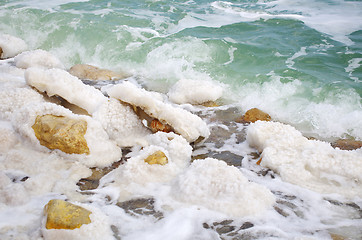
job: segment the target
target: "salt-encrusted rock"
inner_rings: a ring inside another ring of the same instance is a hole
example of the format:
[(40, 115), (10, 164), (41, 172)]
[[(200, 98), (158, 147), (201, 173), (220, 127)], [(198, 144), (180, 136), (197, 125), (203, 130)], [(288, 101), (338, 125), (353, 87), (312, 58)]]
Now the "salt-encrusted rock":
[(32, 67), (49, 68), (47, 69), (56, 68), (64, 69), (64, 66), (59, 59), (49, 52), (48, 52), (44, 50), (38, 49), (36, 50), (23, 52), (15, 57), (14, 60), (16, 67), (26, 69)]
[(168, 163), (168, 160), (166, 154), (161, 151), (156, 151), (156, 152), (148, 156), (144, 161), (149, 164), (155, 164), (164, 165)]
[(143, 110), (150, 116), (159, 120), (160, 122), (169, 124), (175, 131), (177, 133), (181, 135), (190, 142), (194, 142), (201, 137), (206, 138), (209, 136), (210, 132), (205, 122), (199, 117), (181, 108), (176, 107), (168, 103), (164, 102), (163, 97), (159, 93), (146, 91), (127, 81), (116, 85), (106, 90), (109, 96), (119, 99), (122, 101), (141, 108)]
[(93, 113), (93, 118), (101, 123), (103, 127), (106, 131), (111, 139), (115, 141), (119, 146), (124, 147), (130, 147), (136, 145), (143, 145), (145, 142), (145, 137), (151, 133), (151, 131), (143, 125), (141, 121), (132, 109), (132, 107), (127, 104), (121, 103), (118, 99), (111, 98), (111, 99), (99, 107), (97, 111)]
[(0, 47), (2, 52), (0, 56), (1, 59), (11, 58), (24, 51), (28, 48), (27, 44), (21, 39), (7, 34), (0, 34)]
[(85, 64), (77, 64), (70, 68), (69, 73), (81, 79), (92, 80), (115, 80), (124, 78), (128, 77), (128, 75), (111, 71), (112, 70), (102, 69), (91, 65)]
[(45, 102), (44, 98), (40, 93), (35, 90), (28, 87), (25, 88), (21, 87), (16, 87), (12, 88), (10, 87), (6, 87), (0, 84), (0, 118), (4, 119), (9, 120), (14, 112), (28, 104)]
[(257, 108), (254, 108), (250, 109), (242, 116), (240, 120), (237, 121), (244, 122), (253, 122), (251, 123), (258, 121), (258, 120), (263, 121), (270, 121), (271, 119), (270, 115), (264, 112)]
[(221, 85), (211, 81), (204, 80), (200, 80), (182, 79), (177, 82), (170, 90), (168, 93), (170, 100), (175, 103), (182, 104), (188, 103), (193, 104), (202, 104), (211, 101), (215, 101), (221, 97), (223, 92), (223, 89)]
[[(58, 154), (66, 159), (77, 161), (89, 167), (105, 167), (110, 165), (114, 162), (120, 160), (122, 153), (121, 149), (114, 142), (110, 140), (107, 134), (100, 123), (89, 116), (83, 115), (79, 115), (73, 114), (70, 110), (53, 103), (45, 102), (43, 103), (29, 104), (17, 110), (13, 115), (11, 121), (14, 128), (20, 135), (23, 139), (31, 144), (39, 151), (47, 153), (54, 151), (54, 154)], [(69, 154), (57, 149), (53, 150), (49, 150), (48, 148), (41, 145), (38, 139), (35, 135), (32, 127), (35, 122), (37, 117), (44, 115), (64, 116), (77, 121), (87, 121), (87, 129), (84, 135), (89, 150), (89, 154)]]
[(340, 139), (331, 144), (332, 146), (332, 147), (341, 149), (342, 150), (353, 150), (357, 149), (362, 148), (362, 141), (358, 141), (353, 139)]
[[(41, 229), (44, 240), (59, 240), (63, 239), (80, 240), (88, 239), (97, 240), (115, 240), (110, 225), (109, 218), (99, 209), (93, 206), (80, 203), (76, 205), (60, 200), (51, 200), (45, 209), (45, 213), (49, 212), (47, 217), (43, 217), (43, 226)], [(47, 227), (47, 222), (50, 212), (53, 216), (52, 228)], [(48, 211), (53, 207), (53, 212)]]
[(62, 116), (46, 115), (41, 116), (37, 116), (34, 124), (32, 127), (41, 145), (45, 146), (50, 149), (58, 149), (66, 153), (71, 154), (90, 154), (89, 149), (86, 140), (84, 136), (87, 130), (87, 122), (84, 120), (77, 120)]
[[(135, 154), (118, 168), (109, 173), (109, 179), (114, 179), (113, 186), (120, 189), (120, 193), (119, 200), (129, 199), (130, 195), (141, 195), (145, 194), (150, 195), (149, 189), (145, 191), (144, 185), (164, 182), (168, 182), (172, 180), (188, 166), (191, 160), (192, 148), (188, 142), (182, 137), (174, 133), (157, 132), (146, 137), (148, 145), (144, 146), (137, 154)], [(158, 151), (163, 152), (167, 158), (168, 163), (164, 165), (154, 164), (150, 164), (144, 161), (147, 157)], [(157, 191), (158, 187), (153, 190)]]
[(61, 69), (28, 68), (25, 73), (25, 78), (28, 84), (34, 87), (42, 92), (46, 92), (48, 96), (52, 96), (57, 95), (63, 98), (69, 102), (78, 106), (86, 110), (90, 114), (94, 113), (100, 106), (108, 101), (108, 98), (103, 95), (100, 91), (91, 86), (83, 84), (83, 82), (76, 77), (72, 75), (66, 71)]
[(223, 161), (211, 158), (203, 160), (195, 160), (187, 170), (183, 174), (179, 175), (173, 187), (174, 196), (179, 200), (189, 204), (195, 205), (204, 206), (210, 209), (222, 212), (230, 216), (234, 216), (238, 217), (243, 216), (261, 214), (273, 205), (275, 201), (275, 197), (270, 190), (263, 186), (255, 183), (249, 182), (239, 169), (233, 166), (229, 166)]
[(70, 230), (81, 227), (83, 224), (87, 224), (91, 223), (90, 217), (89, 217), (92, 212), (84, 208), (62, 200), (58, 199), (53, 199), (48, 202), (44, 209), (46, 217), (46, 229), (68, 229)]
[(362, 196), (362, 149), (350, 151), (345, 151), (338, 149), (334, 149), (329, 143), (316, 140), (309, 140), (292, 126), (276, 122), (268, 122), (258, 121), (249, 126), (247, 132), (247, 141), (251, 147), (256, 147), (262, 154), (261, 166), (269, 168), (280, 174), (283, 180), (322, 193), (338, 193), (348, 197)]

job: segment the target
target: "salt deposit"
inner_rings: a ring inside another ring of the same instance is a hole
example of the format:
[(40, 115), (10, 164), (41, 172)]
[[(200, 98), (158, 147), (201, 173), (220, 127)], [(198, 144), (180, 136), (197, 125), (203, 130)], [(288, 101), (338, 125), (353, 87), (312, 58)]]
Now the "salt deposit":
[(275, 197), (268, 189), (261, 185), (255, 183), (249, 182), (247, 178), (235, 167), (229, 166), (223, 161), (210, 158), (194, 161), (187, 171), (179, 176), (175, 185), (174, 193), (177, 199), (192, 204), (204, 206), (210, 209), (222, 212), (230, 216), (242, 216), (260, 214), (272, 206), (275, 201)]
[[(147, 139), (148, 145), (144, 146), (142, 150), (134, 152), (132, 157), (123, 165), (116, 170), (112, 172), (110, 178), (114, 179), (115, 183), (111, 185), (121, 189), (119, 190), (120, 199), (124, 199), (128, 197), (132, 194), (149, 194), (153, 192), (152, 188), (148, 190), (145, 186), (156, 183), (165, 183), (170, 181), (185, 169), (190, 164), (192, 148), (186, 140), (180, 136), (173, 133), (167, 133), (160, 132), (148, 136)], [(168, 159), (168, 163), (164, 165), (152, 164), (154, 165), (149, 164), (144, 161), (148, 156), (156, 152), (157, 151), (162, 151)]]
[(117, 100), (112, 98), (111, 99), (99, 107), (99, 109), (93, 114), (93, 118), (100, 122), (108, 134), (111, 139), (115, 141), (119, 146), (126, 147), (132, 146), (138, 144), (144, 145), (145, 141), (144, 139), (150, 132), (142, 123), (133, 110), (130, 106), (121, 103)]
[(84, 137), (85, 137), (90, 153), (89, 155), (67, 154), (59, 150), (52, 150), (65, 158), (76, 160), (89, 167), (104, 167), (120, 159), (121, 155), (121, 150), (114, 142), (110, 140), (107, 134), (99, 122), (87, 116), (74, 114), (70, 111), (61, 106), (51, 103), (46, 102), (32, 105), (27, 105), (24, 107), (19, 109), (14, 115), (12, 119), (12, 123), (15, 128), (23, 137), (34, 145), (39, 151), (46, 152), (50, 152), (50, 150), (43, 146), (41, 146), (31, 126), (35, 123), (36, 116), (50, 114), (57, 116), (64, 116), (76, 119), (81, 119), (87, 121), (87, 131)]
[(201, 104), (205, 102), (211, 101), (215, 101), (221, 97), (223, 92), (222, 86), (213, 82), (204, 80), (183, 79), (180, 80), (172, 87), (168, 93), (169, 99), (175, 103), (182, 104), (186, 103), (195, 104)]
[(46, 92), (48, 96), (52, 96), (56, 95), (60, 96), (69, 102), (74, 104), (84, 109), (91, 114), (95, 112), (99, 106), (105, 103), (107, 99), (100, 91), (91, 86), (86, 85), (80, 80), (64, 70), (58, 69), (28, 68), (25, 73), (25, 78), (28, 84), (36, 88), (42, 92)]
[(175, 129), (177, 133), (181, 134), (184, 138), (190, 142), (196, 141), (200, 136), (206, 138), (209, 136), (210, 132), (205, 122), (197, 116), (183, 109), (174, 106), (163, 101), (161, 95), (157, 93), (144, 90), (129, 82), (123, 82), (112, 87), (106, 90), (109, 96), (119, 99), (123, 101), (142, 108), (149, 115), (169, 124)]
[(63, 69), (65, 68), (63, 64), (61, 63), (59, 59), (49, 52), (39, 49), (38, 50), (28, 51), (22, 53), (16, 56), (14, 59), (16, 66), (16, 67), (26, 69), (32, 67), (38, 67), (51, 69), (52, 68), (58, 68)]
[(2, 53), (0, 57), (1, 58), (10, 58), (15, 56), (20, 53), (24, 51), (28, 48), (27, 44), (22, 39), (6, 34), (0, 34), (0, 48), (2, 49)]
[(276, 122), (261, 122), (259, 121), (248, 127), (247, 140), (250, 145), (256, 147), (262, 154), (262, 158), (261, 165), (272, 169), (278, 172), (284, 180), (321, 193), (338, 193), (348, 197), (362, 196), (362, 150), (346, 151), (332, 148), (329, 143), (316, 140), (309, 140), (301, 135), (301, 133), (291, 126)]

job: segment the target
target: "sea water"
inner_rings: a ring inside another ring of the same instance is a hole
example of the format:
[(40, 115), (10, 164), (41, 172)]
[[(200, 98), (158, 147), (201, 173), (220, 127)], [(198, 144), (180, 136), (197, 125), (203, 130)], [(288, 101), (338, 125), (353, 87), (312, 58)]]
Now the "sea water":
[[(187, 105), (182, 107), (204, 117), (212, 130), (210, 139), (194, 151), (193, 156), (206, 156), (234, 159), (240, 170), (249, 180), (267, 187), (276, 197), (274, 208), (258, 216), (233, 217), (218, 211), (211, 211), (205, 206), (172, 204), (170, 185), (154, 185), (139, 191), (129, 192), (141, 198), (146, 192), (155, 199), (157, 207), (167, 212), (161, 220), (148, 216), (133, 216), (114, 205), (119, 193), (113, 185), (107, 185), (107, 181), (86, 201), (102, 211), (114, 227), (118, 239), (221, 239), (286, 239), (298, 239), (302, 238), (329, 239), (331, 233), (337, 233), (351, 239), (362, 239), (361, 196), (350, 199), (343, 195), (320, 193), (285, 181), (276, 173), (267, 171), (256, 164), (250, 153), (254, 151), (245, 140), (246, 126), (231, 121), (225, 114), (243, 113), (252, 108), (256, 107), (270, 114), (273, 120), (291, 125), (305, 136), (331, 142), (340, 138), (354, 138), (362, 141), (362, 2), (337, 0), (279, 0), (221, 1), (199, 0), (182, 1), (144, 0), (131, 1), (81, 0), (1, 0), (0, 5), (0, 33), (13, 35), (24, 40), (31, 50), (38, 49), (46, 50), (58, 57), (67, 69), (75, 64), (84, 63), (127, 73), (138, 83), (148, 90), (167, 94), (177, 81), (184, 79), (217, 83), (223, 86), (223, 94), (219, 101), (222, 107), (210, 110), (200, 109)], [(65, 196), (50, 187), (45, 191), (30, 197), (29, 202), (1, 207), (0, 221), (1, 233), (4, 239), (42, 239), (37, 230), (38, 212), (50, 198)], [(247, 221), (254, 226), (240, 231), (237, 236), (216, 233), (217, 224), (226, 219), (233, 219), (232, 227), (239, 229)], [(21, 73), (13, 73), (15, 79), (21, 78)], [(11, 129), (4, 120), (3, 129)], [(39, 179), (46, 178), (46, 173), (41, 173)], [(65, 167), (57, 160), (57, 168)], [(13, 149), (12, 158), (16, 159), (17, 154)], [(9, 164), (7, 177), (11, 168), (18, 169)], [(110, 174), (108, 182), (115, 181)]]

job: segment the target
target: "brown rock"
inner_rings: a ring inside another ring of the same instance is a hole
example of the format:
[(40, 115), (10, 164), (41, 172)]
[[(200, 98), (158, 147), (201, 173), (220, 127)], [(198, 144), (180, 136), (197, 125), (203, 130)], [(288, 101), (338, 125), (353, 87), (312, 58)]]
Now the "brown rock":
[(253, 122), (251, 123), (258, 121), (258, 120), (265, 121), (270, 121), (271, 119), (270, 115), (256, 108), (253, 108), (249, 110), (241, 117), (241, 119), (237, 121), (240, 122), (248, 122), (246, 123)]
[(1, 47), (0, 48), (0, 59), (2, 59), (2, 55), (3, 51)]
[(81, 79), (94, 80), (115, 80), (124, 78), (128, 77), (128, 75), (114, 72), (110, 70), (105, 69), (101, 69), (97, 67), (91, 65), (83, 64), (77, 64), (70, 68), (69, 73)]
[(172, 131), (172, 127), (170, 125), (161, 123), (159, 120), (155, 119), (151, 121), (150, 126), (151, 129), (153, 133), (160, 131), (165, 132), (167, 133)]
[(332, 146), (332, 147), (341, 149), (342, 150), (353, 150), (358, 149), (362, 147), (362, 141), (359, 141), (351, 139), (341, 139), (331, 144)]
[(201, 104), (201, 105), (205, 107), (219, 107), (219, 106), (216, 102), (212, 101), (208, 101)]
[(89, 216), (92, 212), (84, 208), (62, 200), (57, 199), (53, 199), (48, 202), (44, 209), (47, 218), (46, 223), (46, 229), (70, 229), (70, 230), (81, 227), (83, 224), (87, 224), (91, 223)]
[(83, 120), (75, 120), (62, 116), (46, 115), (41, 116), (37, 116), (35, 123), (32, 127), (38, 140), (39, 140), (40, 144), (50, 149), (58, 149), (66, 153), (71, 154), (73, 153), (78, 154), (89, 154), (90, 152), (86, 140), (84, 136), (87, 130), (87, 122)]
[(330, 234), (330, 235), (332, 239), (333, 240), (345, 240), (346, 238), (342, 236), (335, 234)]
[(168, 163), (168, 160), (165, 154), (161, 151), (156, 151), (156, 152), (147, 157), (144, 161), (149, 164), (155, 164), (164, 165)]

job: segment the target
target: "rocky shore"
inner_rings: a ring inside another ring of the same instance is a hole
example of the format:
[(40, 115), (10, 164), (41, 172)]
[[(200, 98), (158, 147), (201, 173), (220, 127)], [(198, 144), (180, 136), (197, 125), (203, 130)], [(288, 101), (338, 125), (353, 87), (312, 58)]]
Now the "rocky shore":
[[(272, 117), (256, 108), (245, 111), (221, 103), (222, 87), (214, 83), (179, 80), (167, 95), (147, 90), (126, 73), (121, 73), (85, 64), (78, 64), (67, 70), (56, 57), (44, 50), (27, 50), (26, 44), (23, 40), (7, 35), (0, 35), (0, 70), (4, 73), (0, 80), (0, 119), (4, 124), (0, 126), (0, 132), (3, 136), (0, 142), (1, 157), (0, 196), (1, 207), (25, 205), (28, 198), (46, 196), (56, 193), (61, 198), (51, 199), (43, 205), (44, 213), (34, 225), (8, 228), (15, 232), (19, 231), (46, 239), (121, 239), (122, 233), (118, 225), (111, 223), (107, 215), (89, 203), (96, 202), (91, 198), (108, 189), (117, 189), (117, 194), (104, 194), (103, 204), (118, 208), (133, 217), (152, 217), (155, 222), (161, 221), (170, 211), (156, 199), (157, 188), (167, 188), (168, 193), (166, 199), (178, 202), (171, 210), (182, 204), (200, 206), (229, 216), (225, 220), (203, 222), (201, 227), (216, 234), (221, 239), (237, 239), (276, 238), (281, 237), (275, 231), (258, 230), (258, 222), (245, 221), (244, 217), (261, 215), (268, 212), (283, 218), (290, 216), (300, 219), (306, 219), (299, 204), (304, 201), (298, 196), (276, 191), (256, 180), (259, 176), (268, 180), (279, 178), (283, 181), (323, 194), (340, 194), (350, 200), (339, 202), (325, 198), (324, 201), (358, 215), (355, 219), (362, 219), (362, 208), (352, 200), (362, 197), (361, 176), (362, 169), (361, 142), (353, 139), (344, 139), (331, 143), (308, 139), (291, 126), (273, 121)], [(322, 229), (331, 239), (349, 239), (334, 229)], [(239, 146), (241, 149), (231, 149), (226, 146)], [(241, 168), (251, 170), (249, 176)], [(339, 177), (329, 179), (325, 174)]]

